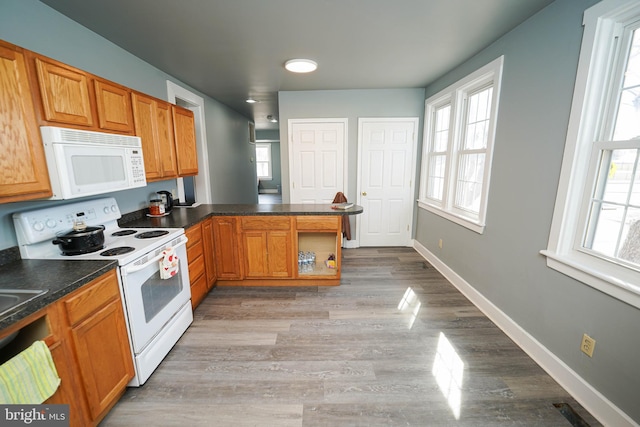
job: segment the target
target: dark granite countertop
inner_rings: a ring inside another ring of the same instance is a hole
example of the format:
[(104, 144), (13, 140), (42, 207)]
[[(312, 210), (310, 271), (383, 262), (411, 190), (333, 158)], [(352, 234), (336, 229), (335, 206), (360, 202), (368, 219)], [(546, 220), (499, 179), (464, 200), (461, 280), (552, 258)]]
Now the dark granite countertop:
[(0, 266), (0, 292), (4, 289), (18, 289), (47, 290), (47, 292), (7, 313), (0, 315), (0, 333), (6, 328), (45, 307), (86, 284), (117, 266), (117, 261), (113, 260), (109, 261), (65, 260), (18, 260)]
[(194, 207), (174, 207), (169, 215), (158, 218), (151, 218), (144, 215), (133, 218), (123, 218), (120, 222), (120, 227), (143, 228), (188, 228), (194, 225), (210, 216), (245, 216), (268, 215), (290, 216), (305, 215), (354, 215), (362, 213), (363, 208), (357, 205), (345, 210), (332, 209), (330, 204), (207, 204)]
[[(19, 307), (0, 316), (0, 331), (36, 312), (112, 269), (117, 268), (117, 261), (59, 260), (28, 260), (14, 259), (16, 255), (14, 250), (4, 250), (13, 260), (0, 264), (0, 290), (5, 289), (46, 289), (47, 292)], [(208, 204), (191, 208), (175, 207), (169, 215), (159, 218), (149, 218), (143, 211), (124, 215), (120, 222), (120, 227), (145, 228), (188, 228), (211, 216), (292, 215), (354, 215), (362, 213), (363, 207), (356, 205), (346, 210), (333, 210), (329, 204)]]

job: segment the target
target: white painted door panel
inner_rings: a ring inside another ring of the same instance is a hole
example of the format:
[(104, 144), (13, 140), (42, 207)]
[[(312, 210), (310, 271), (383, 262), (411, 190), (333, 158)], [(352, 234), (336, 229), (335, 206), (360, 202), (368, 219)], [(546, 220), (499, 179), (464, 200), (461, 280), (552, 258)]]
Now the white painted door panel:
[(331, 203), (337, 192), (345, 192), (345, 175), (344, 156), (346, 136), (347, 119), (304, 120), (289, 120), (290, 145), (289, 143), (291, 180), (290, 189), (290, 203)]
[(410, 229), (413, 206), (413, 177), (415, 173), (415, 154), (417, 139), (418, 118), (408, 118), (404, 119), (360, 119), (359, 134), (359, 145), (360, 159), (359, 164), (358, 203), (365, 209), (359, 217), (359, 246), (406, 246), (410, 244)]

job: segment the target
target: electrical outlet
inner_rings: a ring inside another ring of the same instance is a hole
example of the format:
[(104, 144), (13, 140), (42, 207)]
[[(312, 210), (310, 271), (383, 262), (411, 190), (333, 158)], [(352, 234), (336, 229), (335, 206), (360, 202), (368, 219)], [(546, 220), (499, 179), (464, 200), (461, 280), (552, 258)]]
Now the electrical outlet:
[(591, 338), (587, 334), (583, 334), (580, 350), (591, 358), (593, 355), (594, 348), (596, 343), (595, 339)]
[(443, 240), (441, 239), (440, 238), (438, 242), (438, 246), (441, 250), (443, 247)]

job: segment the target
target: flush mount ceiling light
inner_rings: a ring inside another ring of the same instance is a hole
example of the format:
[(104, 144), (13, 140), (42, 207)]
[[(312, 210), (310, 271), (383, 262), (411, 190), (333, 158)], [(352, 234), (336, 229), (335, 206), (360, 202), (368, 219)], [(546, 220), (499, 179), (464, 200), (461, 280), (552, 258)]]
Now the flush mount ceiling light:
[(246, 98), (246, 102), (252, 104), (260, 102), (252, 98), (248, 98), (247, 100)]
[(311, 72), (317, 69), (317, 64), (315, 61), (307, 59), (292, 59), (285, 62), (285, 68), (289, 71), (297, 73), (306, 73)]
[(273, 117), (275, 116), (269, 115), (268, 114), (267, 118), (270, 122), (275, 123), (279, 122), (278, 121), (277, 118)]

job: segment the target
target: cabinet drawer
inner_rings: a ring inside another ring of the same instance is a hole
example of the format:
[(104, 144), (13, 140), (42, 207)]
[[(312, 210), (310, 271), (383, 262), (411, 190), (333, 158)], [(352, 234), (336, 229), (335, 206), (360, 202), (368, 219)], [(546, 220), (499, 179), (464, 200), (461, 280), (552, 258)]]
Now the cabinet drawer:
[(204, 275), (205, 269), (204, 260), (203, 256), (196, 257), (198, 258), (193, 258), (189, 263), (188, 267), (189, 271), (190, 282), (194, 282), (200, 276)]
[(195, 244), (191, 246), (187, 245), (187, 258), (189, 265), (194, 260), (199, 257), (203, 255), (203, 245), (201, 241), (200, 241), (195, 243)]
[(64, 305), (71, 325), (75, 325), (90, 315), (98, 311), (99, 308), (115, 298), (119, 298), (119, 289), (115, 269), (85, 287), (76, 294), (65, 301)]
[(195, 309), (199, 303), (203, 300), (207, 293), (208, 289), (205, 276), (202, 276), (191, 282), (191, 292), (192, 308)]
[(189, 248), (195, 245), (201, 241), (202, 239), (201, 225), (197, 223), (197, 225), (191, 227), (186, 230), (185, 229), (185, 234), (188, 240), (187, 244), (187, 248)]
[(249, 217), (242, 217), (241, 222), (243, 230), (289, 230), (291, 225), (291, 218), (286, 216), (282, 217), (274, 216), (253, 216)]
[(297, 230), (330, 230), (335, 231), (339, 230), (340, 224), (342, 217), (337, 215), (333, 216), (319, 216), (311, 215), (309, 216), (300, 216), (296, 217), (296, 226)]

